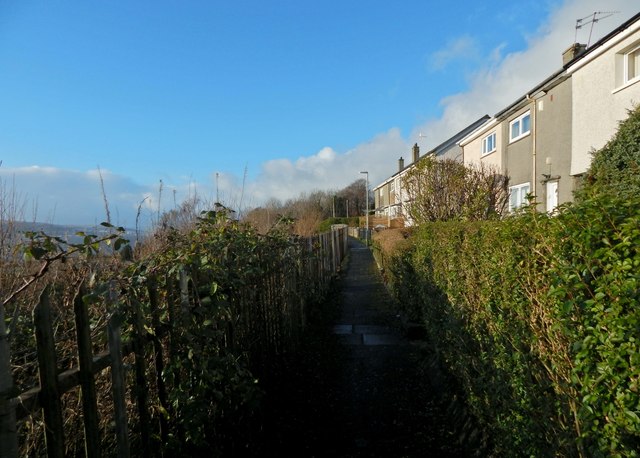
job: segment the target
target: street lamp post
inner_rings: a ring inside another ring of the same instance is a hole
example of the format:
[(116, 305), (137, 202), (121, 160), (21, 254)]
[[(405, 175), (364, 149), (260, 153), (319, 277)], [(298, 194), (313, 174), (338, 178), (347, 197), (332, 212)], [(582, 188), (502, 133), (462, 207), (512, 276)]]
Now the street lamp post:
[(361, 171), (360, 173), (365, 175), (366, 180), (365, 189), (365, 194), (366, 208), (365, 212), (366, 220), (366, 233), (365, 231), (366, 236), (365, 237), (367, 246), (369, 243), (369, 205), (368, 182), (368, 171)]

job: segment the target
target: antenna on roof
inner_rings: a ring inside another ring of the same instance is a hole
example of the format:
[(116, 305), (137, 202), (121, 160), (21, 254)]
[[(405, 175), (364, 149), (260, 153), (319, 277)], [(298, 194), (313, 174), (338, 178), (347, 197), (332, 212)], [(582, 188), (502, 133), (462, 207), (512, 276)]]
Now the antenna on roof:
[(577, 43), (577, 31), (586, 25), (591, 24), (589, 35), (589, 38), (587, 43), (587, 47), (590, 45), (594, 24), (601, 20), (611, 16), (614, 14), (619, 13), (619, 11), (597, 11), (592, 14), (576, 20), (575, 31), (574, 43)]

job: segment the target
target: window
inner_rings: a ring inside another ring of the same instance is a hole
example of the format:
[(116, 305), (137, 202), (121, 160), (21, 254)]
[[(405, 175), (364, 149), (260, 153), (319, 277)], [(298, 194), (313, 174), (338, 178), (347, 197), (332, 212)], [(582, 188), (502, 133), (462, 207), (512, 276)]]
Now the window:
[(625, 72), (625, 83), (636, 79), (640, 77), (640, 47), (636, 47), (636, 48), (629, 52), (625, 54), (624, 58)]
[(395, 181), (391, 181), (390, 186), (390, 192), (393, 193), (395, 192)]
[(494, 132), (483, 138), (482, 143), (482, 154), (483, 156), (488, 154), (496, 150), (496, 133)]
[(530, 183), (525, 183), (519, 185), (510, 187), (509, 211), (512, 211), (528, 203), (527, 199), (527, 195), (530, 191)]
[(510, 141), (513, 142), (529, 134), (530, 132), (530, 111), (513, 120), (510, 124)]

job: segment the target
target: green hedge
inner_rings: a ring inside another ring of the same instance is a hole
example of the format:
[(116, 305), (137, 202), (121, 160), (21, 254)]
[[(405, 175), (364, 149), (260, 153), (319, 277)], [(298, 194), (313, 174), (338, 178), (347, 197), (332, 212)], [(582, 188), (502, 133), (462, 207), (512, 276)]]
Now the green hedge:
[(323, 220), (320, 224), (318, 228), (318, 232), (321, 233), (326, 232), (331, 230), (331, 226), (337, 224), (345, 224), (351, 227), (359, 227), (359, 217), (355, 217), (348, 217), (350, 218), (342, 217), (333, 217)]
[(419, 229), (412, 245), (393, 258), (389, 269), (392, 288), (408, 316), (422, 320), (439, 356), (466, 395), (469, 406), (492, 439), (498, 456), (640, 456), (640, 441), (640, 307), (640, 108), (635, 108), (620, 126), (617, 135), (596, 154), (574, 203), (562, 207), (553, 217), (535, 212), (533, 206), (503, 221), (429, 223)]
[(555, 218), (529, 211), (503, 221), (431, 223), (419, 229), (413, 246), (394, 258), (390, 268), (393, 290), (410, 315), (420, 316), (441, 359), (462, 386), (472, 410), (495, 443), (496, 453), (502, 456), (636, 456), (640, 445), (640, 430), (638, 384), (640, 377), (640, 311), (638, 307), (640, 272), (640, 197), (632, 199), (596, 198), (563, 209)]

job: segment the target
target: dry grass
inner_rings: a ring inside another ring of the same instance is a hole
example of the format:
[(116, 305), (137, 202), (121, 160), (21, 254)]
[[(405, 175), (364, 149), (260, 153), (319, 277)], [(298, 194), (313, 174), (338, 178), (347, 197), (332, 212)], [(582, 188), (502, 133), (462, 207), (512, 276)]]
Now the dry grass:
[(373, 241), (376, 246), (387, 258), (393, 255), (400, 249), (408, 245), (410, 237), (414, 231), (413, 228), (399, 228), (395, 229), (388, 229), (373, 233)]
[[(39, 385), (37, 359), (32, 314), (43, 289), (48, 285), (52, 309), (52, 326), (55, 334), (57, 366), (60, 372), (77, 366), (77, 349), (73, 302), (79, 283), (93, 275), (98, 279), (115, 277), (117, 272), (123, 268), (118, 256), (100, 256), (89, 261), (79, 257), (52, 265), (50, 270), (6, 306), (6, 316), (12, 318), (9, 322), (10, 361), (14, 385), (17, 391), (21, 393)], [(84, 445), (81, 401), (79, 388), (77, 387), (62, 396), (63, 415), (65, 427), (67, 456), (82, 456)], [(18, 421), (20, 456), (41, 456), (46, 449), (44, 442), (44, 424), (41, 411)], [(110, 380), (106, 370), (96, 376), (96, 388), (101, 415), (100, 424), (105, 450), (112, 448), (112, 404), (109, 400)], [(91, 331), (94, 355), (106, 349), (105, 329), (109, 315), (109, 306), (103, 301), (98, 301), (90, 306)], [(4, 284), (19, 284), (31, 273), (38, 270), (39, 261), (16, 263), (13, 270), (3, 269), (2, 274), (6, 277)], [(9, 266), (5, 262), (2, 267)]]

